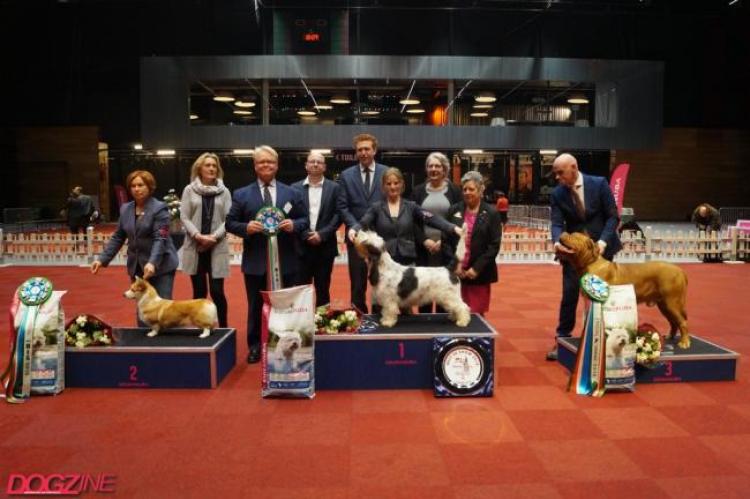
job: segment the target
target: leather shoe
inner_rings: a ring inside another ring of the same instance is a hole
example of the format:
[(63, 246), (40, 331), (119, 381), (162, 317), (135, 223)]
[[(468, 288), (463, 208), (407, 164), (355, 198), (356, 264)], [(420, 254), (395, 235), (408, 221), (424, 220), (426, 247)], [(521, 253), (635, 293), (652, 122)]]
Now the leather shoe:
[(250, 348), (247, 358), (247, 363), (250, 364), (256, 363), (260, 361), (260, 347), (258, 346), (254, 346)]
[(546, 355), (546, 360), (549, 361), (557, 361), (558, 359), (558, 348), (557, 343)]

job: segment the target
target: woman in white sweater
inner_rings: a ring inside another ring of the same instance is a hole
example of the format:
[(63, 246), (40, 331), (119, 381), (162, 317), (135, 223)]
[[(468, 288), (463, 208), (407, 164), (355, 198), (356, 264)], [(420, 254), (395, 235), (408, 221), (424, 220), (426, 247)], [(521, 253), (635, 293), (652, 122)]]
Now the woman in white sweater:
[(227, 302), (224, 293), (224, 280), (229, 274), (229, 253), (225, 227), (225, 218), (231, 206), (231, 194), (223, 182), (223, 173), (218, 156), (208, 152), (200, 155), (193, 164), (191, 170), (191, 183), (184, 188), (181, 200), (181, 220), (186, 233), (186, 240), (182, 248), (182, 268), (185, 273), (190, 275), (193, 289), (193, 298), (206, 298), (208, 291), (217, 307), (220, 327), (227, 328)]

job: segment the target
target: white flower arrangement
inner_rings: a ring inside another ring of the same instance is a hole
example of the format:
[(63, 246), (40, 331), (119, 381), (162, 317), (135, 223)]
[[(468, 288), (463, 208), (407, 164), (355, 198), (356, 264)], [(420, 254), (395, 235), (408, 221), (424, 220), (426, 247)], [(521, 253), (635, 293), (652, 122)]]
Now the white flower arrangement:
[(334, 310), (327, 304), (316, 309), (315, 318), (315, 323), (318, 334), (355, 333), (360, 325), (360, 318), (356, 311), (352, 310)]
[(114, 342), (111, 327), (92, 315), (83, 314), (77, 316), (74, 320), (70, 322), (66, 328), (66, 345), (82, 348), (92, 346), (103, 346), (110, 345)]
[(650, 324), (643, 324), (638, 327), (636, 335), (636, 363), (646, 367), (654, 367), (660, 361), (661, 347), (661, 337), (655, 327)]
[(181, 200), (177, 195), (174, 189), (169, 189), (168, 193), (164, 196), (163, 200), (167, 206), (169, 211), (171, 220), (179, 220), (180, 216)]

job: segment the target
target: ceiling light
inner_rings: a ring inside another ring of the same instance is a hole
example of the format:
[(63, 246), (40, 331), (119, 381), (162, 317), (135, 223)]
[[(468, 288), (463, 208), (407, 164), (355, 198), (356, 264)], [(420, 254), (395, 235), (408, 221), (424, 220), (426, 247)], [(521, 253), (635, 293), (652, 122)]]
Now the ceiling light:
[(310, 152), (311, 154), (314, 153), (325, 155), (326, 154), (331, 154), (333, 150), (329, 149), (311, 149)]
[(199, 115), (195, 114), (190, 114), (190, 118), (191, 120), (195, 120), (199, 119)]
[(472, 117), (487, 117), (490, 115), (486, 112), (474, 112), (469, 114)]
[(315, 116), (316, 113), (314, 111), (304, 110), (300, 110), (296, 112), (300, 116), (308, 117), (311, 116)]
[(335, 104), (350, 104), (352, 100), (348, 97), (344, 95), (338, 94), (340, 95), (335, 95), (330, 99), (330, 103)]
[(408, 97), (410, 98), (406, 98), (399, 100), (399, 104), (406, 105), (416, 105), (420, 103), (419, 99), (415, 97)]
[(254, 151), (253, 149), (234, 149), (232, 154), (239, 155), (251, 155), (255, 152)]
[(494, 107), (494, 105), (492, 104), (474, 104), (473, 103), (472, 108), (477, 109), (490, 109)]
[(547, 149), (548, 150), (543, 149), (539, 151), (541, 155), (556, 155), (558, 151), (557, 150)]
[(476, 97), (475, 95), (475, 100), (476, 102), (485, 103), (489, 103), (494, 102), (497, 100), (493, 92), (480, 92)]
[(175, 150), (171, 149), (160, 149), (155, 152), (159, 156), (171, 156), (175, 155)]
[(424, 108), (409, 108), (411, 109), (407, 109), (406, 112), (412, 114), (421, 114), (426, 112)]
[(251, 115), (254, 113), (251, 111), (240, 109), (235, 109), (233, 112), (233, 114), (238, 115)]
[(380, 114), (380, 111), (376, 110), (367, 110), (361, 112), (362, 115), (373, 116)]
[(235, 99), (233, 95), (230, 92), (226, 91), (217, 91), (214, 96), (212, 100), (219, 102), (233, 102)]
[(143, 148), (142, 144), (138, 143), (137, 143), (133, 145), (134, 150), (142, 150)]
[(581, 94), (572, 94), (567, 100), (568, 103), (573, 104), (588, 104), (589, 102), (588, 98), (585, 95)]
[(249, 97), (245, 96), (238, 99), (234, 102), (234, 105), (238, 107), (245, 108), (251, 108), (256, 106), (256, 102)]
[(484, 151), (481, 149), (464, 149), (463, 152), (465, 154), (483, 154)]
[(318, 110), (329, 110), (333, 109), (333, 107), (330, 103), (329, 101), (319, 101), (315, 107)]

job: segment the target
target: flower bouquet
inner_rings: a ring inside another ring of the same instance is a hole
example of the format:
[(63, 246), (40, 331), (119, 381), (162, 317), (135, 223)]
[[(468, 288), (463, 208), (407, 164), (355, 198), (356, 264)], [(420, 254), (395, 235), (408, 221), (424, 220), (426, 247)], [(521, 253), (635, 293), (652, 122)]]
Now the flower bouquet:
[(660, 359), (661, 349), (661, 336), (654, 326), (648, 323), (638, 325), (636, 336), (636, 363), (645, 367), (655, 367), (658, 363)]
[(92, 346), (103, 346), (110, 345), (114, 343), (111, 327), (93, 315), (83, 314), (78, 316), (67, 324), (66, 329), (66, 345), (82, 348)]
[(329, 304), (316, 308), (315, 317), (315, 324), (318, 334), (323, 334), (356, 333), (360, 325), (360, 315), (357, 311), (352, 309), (340, 310), (334, 309)]
[(164, 196), (163, 200), (167, 206), (169, 211), (171, 220), (179, 220), (180, 216), (181, 200), (177, 195), (174, 189), (169, 189), (168, 193)]

